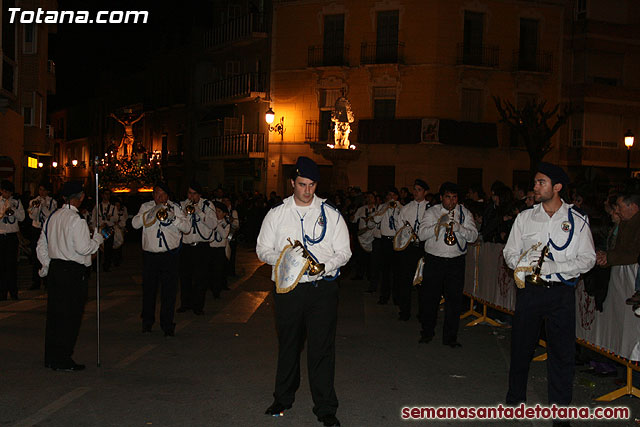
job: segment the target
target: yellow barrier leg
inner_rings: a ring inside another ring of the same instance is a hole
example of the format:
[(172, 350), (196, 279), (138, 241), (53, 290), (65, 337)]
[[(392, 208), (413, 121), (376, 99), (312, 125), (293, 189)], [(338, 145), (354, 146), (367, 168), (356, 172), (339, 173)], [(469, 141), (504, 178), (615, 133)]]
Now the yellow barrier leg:
[[(533, 358), (532, 360), (537, 362), (542, 361), (546, 361), (548, 356), (546, 352), (542, 354)], [(543, 347), (546, 348), (546, 341), (541, 339), (540, 339), (538, 344)]]
[(632, 369), (628, 361), (627, 363), (626, 368), (626, 385), (619, 389), (612, 392), (606, 394), (595, 399), (597, 401), (604, 401), (609, 402), (617, 399), (624, 396), (629, 395), (637, 397), (640, 397), (640, 389), (633, 386), (632, 381)]
[(474, 310), (474, 304), (475, 300), (472, 298), (470, 298), (470, 307), (468, 311), (464, 313), (460, 316), (460, 320), (470, 316), (475, 316), (476, 318), (481, 317), (481, 314)]
[(483, 304), (483, 312), (481, 316), (467, 324), (466, 326), (475, 326), (479, 324), (484, 322), (497, 327), (501, 327), (501, 325), (494, 320), (487, 316), (487, 308), (486, 304)]

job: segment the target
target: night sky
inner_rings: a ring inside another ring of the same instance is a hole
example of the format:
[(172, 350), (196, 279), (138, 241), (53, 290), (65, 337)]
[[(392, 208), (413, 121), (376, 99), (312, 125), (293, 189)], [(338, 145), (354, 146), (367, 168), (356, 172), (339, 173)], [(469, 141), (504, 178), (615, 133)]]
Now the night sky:
[(160, 54), (169, 47), (175, 48), (177, 44), (189, 43), (189, 34), (194, 22), (203, 23), (212, 16), (205, 10), (207, 1), (189, 1), (178, 3), (152, 0), (136, 1), (111, 0), (91, 3), (79, 0), (59, 0), (59, 10), (88, 10), (93, 17), (98, 10), (149, 10), (148, 24), (59, 24), (57, 33), (50, 36), (50, 44), (49, 57), (56, 63), (57, 95), (50, 97), (50, 111), (67, 106), (80, 104), (84, 100), (109, 90), (109, 87), (100, 87), (96, 85), (101, 73), (111, 71), (121, 76), (139, 71), (152, 56)]

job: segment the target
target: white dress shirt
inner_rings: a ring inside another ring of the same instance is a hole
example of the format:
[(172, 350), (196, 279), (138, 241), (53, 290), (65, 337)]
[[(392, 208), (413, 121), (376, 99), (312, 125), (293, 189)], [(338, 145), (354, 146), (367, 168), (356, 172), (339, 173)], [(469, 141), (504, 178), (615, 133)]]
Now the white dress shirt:
[(390, 202), (384, 203), (380, 205), (378, 210), (374, 217), (375, 221), (379, 226), (382, 237), (394, 237), (397, 231), (402, 225), (400, 221), (400, 212), (402, 208), (401, 202), (396, 201), (396, 208), (387, 207)]
[(125, 206), (121, 206), (120, 210), (116, 210), (115, 213), (115, 225), (119, 227), (120, 229), (124, 230), (126, 227), (126, 222), (128, 218), (128, 211), (126, 207)]
[(213, 235), (210, 241), (210, 245), (208, 246), (215, 248), (220, 247), (225, 248), (228, 242), (228, 237), (231, 230), (231, 226), (225, 219), (218, 221), (213, 231)]
[[(478, 238), (478, 232), (471, 212), (466, 208), (460, 205), (456, 205), (453, 211), (453, 220), (460, 225), (459, 231), (453, 231), (459, 243), (449, 246), (444, 242), (446, 228), (443, 224), (439, 230), (438, 236), (436, 238), (436, 229), (442, 216), (449, 213), (449, 210), (445, 209), (441, 203), (430, 208), (425, 212), (424, 219), (418, 234), (421, 241), (425, 240), (425, 252), (432, 255), (444, 258), (451, 258), (460, 256), (466, 254), (467, 250), (467, 243), (472, 243)], [(452, 217), (448, 216), (446, 221), (447, 225)]]
[(50, 260), (55, 259), (75, 262), (89, 267), (91, 263), (91, 255), (97, 252), (104, 239), (102, 235), (97, 231), (91, 239), (89, 228), (86, 222), (80, 215), (76, 207), (69, 204), (65, 204), (50, 216), (41, 233), (36, 248), (37, 257), (43, 267), (45, 273), (48, 269)]
[[(322, 218), (321, 208), (325, 200), (315, 195), (309, 207), (300, 207), (296, 205), (293, 196), (288, 197), (279, 205), (269, 210), (263, 221), (257, 241), (256, 250), (259, 259), (274, 267), (283, 249), (288, 244), (287, 237), (293, 241), (297, 240), (306, 245), (307, 249), (315, 256), (319, 263), (325, 263), (325, 276), (336, 276), (339, 268), (347, 263), (351, 256), (349, 233), (346, 223), (339, 211), (324, 203), (324, 212), (326, 218)], [(314, 280), (305, 274), (299, 282), (308, 282)], [(322, 235), (324, 230), (324, 238), (319, 242), (314, 244), (309, 240), (318, 240)], [(275, 266), (272, 270), (272, 280), (275, 280)], [(306, 235), (308, 239), (302, 237)]]
[(503, 251), (505, 262), (510, 268), (515, 269), (522, 253), (528, 250), (537, 243), (541, 243), (539, 250), (551, 240), (554, 245), (549, 244), (549, 251), (553, 260), (546, 258), (543, 264), (554, 264), (552, 274), (544, 276), (544, 280), (557, 282), (562, 281), (558, 274), (569, 281), (588, 271), (595, 265), (596, 257), (591, 231), (586, 216), (571, 209), (571, 219), (569, 215), (571, 206), (563, 201), (561, 207), (550, 218), (541, 204), (536, 204), (533, 208), (522, 211), (516, 218)]
[(102, 224), (106, 224), (108, 226), (115, 226), (118, 218), (115, 205), (108, 202), (102, 202), (98, 205), (99, 213), (99, 217), (96, 216), (96, 208), (93, 208), (92, 215), (92, 222), (94, 227), (101, 228)]
[(186, 206), (193, 203), (188, 199), (181, 202), (181, 208), (185, 215), (190, 227), (189, 231), (184, 233), (183, 240), (184, 244), (194, 245), (203, 242), (210, 242), (214, 237), (214, 229), (218, 223), (216, 215), (215, 208), (212, 203), (205, 199), (200, 198), (197, 204), (195, 204), (195, 212), (190, 215), (186, 213)]
[(418, 234), (420, 229), (421, 224), (424, 222), (424, 218), (426, 211), (429, 207), (428, 202), (424, 200), (420, 202), (413, 200), (412, 201), (403, 206), (400, 212), (400, 227), (404, 225), (405, 221), (409, 223), (412, 227), (415, 233)]
[[(0, 213), (2, 217), (0, 219), (0, 234), (15, 233), (19, 231), (19, 223), (25, 219), (25, 212), (20, 200), (12, 198), (6, 199), (0, 195)], [(10, 216), (4, 215), (5, 211), (10, 208), (13, 210), (14, 214)]]
[[(57, 204), (56, 200), (49, 196), (43, 198), (39, 196), (30, 201), (28, 210), (29, 216), (32, 221), (32, 226), (36, 228), (41, 228), (49, 217), (57, 208)], [(41, 202), (38, 207), (33, 207), (33, 203), (37, 200)]]
[(155, 210), (156, 204), (153, 200), (142, 204), (138, 213), (132, 220), (132, 224), (133, 228), (138, 229), (143, 228), (142, 233), (142, 249), (147, 252), (160, 253), (174, 250), (180, 247), (182, 242), (182, 233), (188, 233), (191, 225), (187, 219), (179, 204), (169, 201), (167, 202), (168, 210), (172, 211), (175, 217), (172, 221), (166, 221), (162, 222), (158, 220), (155, 215)]

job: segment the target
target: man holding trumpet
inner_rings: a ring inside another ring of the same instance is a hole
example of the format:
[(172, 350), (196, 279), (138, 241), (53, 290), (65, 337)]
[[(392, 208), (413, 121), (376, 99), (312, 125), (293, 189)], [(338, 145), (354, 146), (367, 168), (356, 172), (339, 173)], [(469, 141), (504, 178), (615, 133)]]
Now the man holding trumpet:
[(132, 220), (132, 226), (136, 229), (142, 228), (143, 270), (143, 285), (142, 332), (146, 333), (151, 331), (155, 318), (156, 297), (159, 285), (161, 289), (161, 299), (160, 322), (165, 336), (174, 336), (175, 331), (174, 316), (175, 303), (178, 285), (179, 265), (179, 253), (182, 246), (182, 233), (188, 233), (191, 226), (179, 204), (169, 201), (169, 187), (161, 182), (154, 185), (153, 200), (142, 204), (138, 213)]
[(40, 278), (38, 272), (42, 266), (38, 260), (36, 254), (37, 243), (41, 233), (42, 228), (49, 217), (57, 208), (57, 204), (56, 200), (49, 196), (49, 189), (47, 184), (43, 183), (38, 186), (38, 196), (30, 201), (28, 209), (28, 214), (31, 221), (31, 240), (30, 244), (33, 258), (32, 279), (32, 285), (29, 289), (39, 289), (42, 281), (47, 280)]
[[(540, 327), (544, 324), (547, 338), (548, 390), (548, 403), (566, 406), (571, 404), (575, 357), (575, 287), (580, 275), (590, 270), (595, 265), (596, 257), (593, 240), (586, 215), (578, 209), (562, 200), (560, 193), (570, 181), (562, 168), (542, 161), (534, 178), (534, 197), (537, 204), (519, 214), (516, 219), (503, 252), (506, 264), (515, 271), (518, 287), (512, 333), (509, 387), (506, 399), (508, 404), (516, 405), (526, 401), (526, 394), (529, 366), (539, 338)], [(569, 425), (562, 422), (554, 422), (554, 425)]]
[(337, 209), (315, 194), (319, 173), (316, 163), (307, 157), (299, 157), (291, 181), (293, 194), (268, 212), (263, 222), (257, 241), (256, 251), (260, 260), (273, 266), (272, 279), (276, 282), (275, 303), (276, 324), (278, 333), (278, 363), (273, 403), (264, 413), (274, 416), (279, 416), (292, 406), (300, 380), (300, 354), (305, 335), (307, 339), (308, 373), (314, 405), (313, 412), (325, 426), (340, 426), (336, 414), (338, 402), (334, 387), (335, 359), (335, 339), (337, 318), (338, 286), (334, 280), (339, 274), (340, 267), (345, 265), (351, 256), (349, 234), (346, 223)]
[(17, 274), (19, 222), (23, 221), (25, 217), (24, 209), (19, 199), (12, 198), (15, 188), (13, 182), (3, 179), (0, 183), (0, 300), (6, 300), (8, 292), (13, 300), (18, 300)]

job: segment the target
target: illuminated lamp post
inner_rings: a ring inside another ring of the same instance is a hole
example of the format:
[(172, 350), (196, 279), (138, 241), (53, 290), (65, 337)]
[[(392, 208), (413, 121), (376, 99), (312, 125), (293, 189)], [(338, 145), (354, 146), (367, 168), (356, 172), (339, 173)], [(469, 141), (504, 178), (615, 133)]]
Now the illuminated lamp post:
[(630, 177), (631, 173), (630, 172), (630, 153), (634, 143), (634, 135), (629, 128), (626, 133), (624, 135), (624, 141), (625, 145), (627, 148), (627, 177)]

